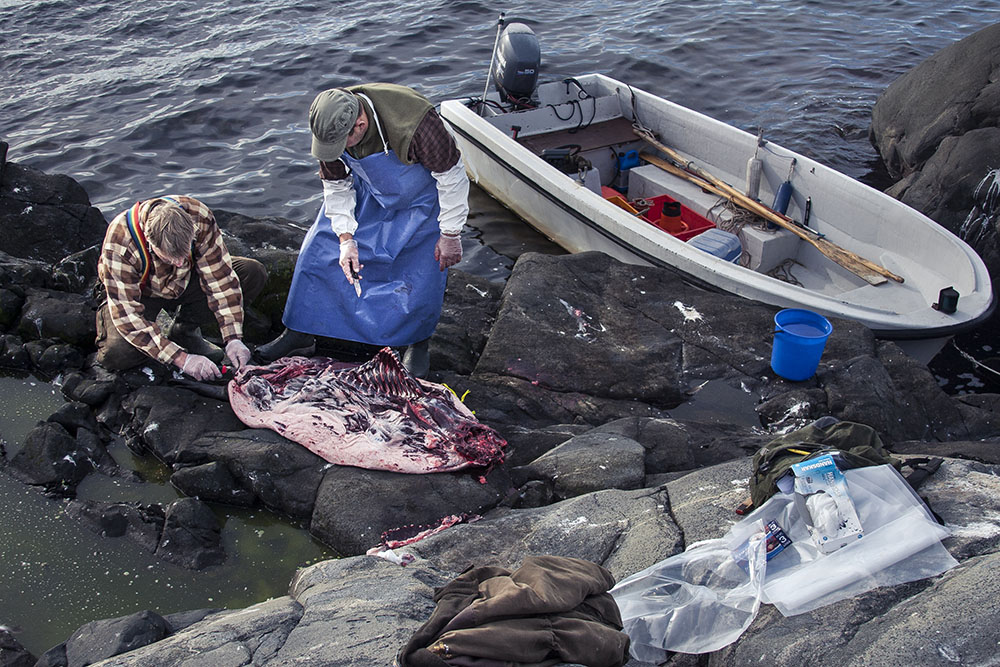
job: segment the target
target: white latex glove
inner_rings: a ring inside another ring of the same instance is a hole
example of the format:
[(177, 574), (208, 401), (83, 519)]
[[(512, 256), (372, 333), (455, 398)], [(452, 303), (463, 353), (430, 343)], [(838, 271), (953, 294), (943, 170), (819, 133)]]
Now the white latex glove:
[(443, 234), (439, 237), (435, 247), (434, 255), (435, 261), (439, 261), (440, 270), (443, 271), (447, 268), (456, 264), (462, 259), (463, 251), (460, 237), (456, 236), (447, 236)]
[(181, 366), (181, 371), (186, 374), (197, 380), (202, 381), (221, 378), (221, 370), (211, 360), (204, 356), (199, 355), (187, 354), (186, 358)]
[(357, 242), (352, 238), (340, 241), (340, 258), (339, 263), (349, 283), (353, 285), (355, 281), (353, 274), (358, 274), (363, 267), (360, 263)]
[(226, 355), (232, 362), (236, 370), (239, 370), (248, 363), (251, 357), (251, 352), (241, 340), (237, 339), (233, 339), (226, 344), (225, 349)]
[(352, 178), (348, 176), (347, 178), (336, 180), (323, 180), (324, 202), (324, 210), (331, 223), (332, 228), (335, 234), (340, 235), (346, 233), (355, 234), (358, 224), (354, 215), (356, 204), (356, 196)]

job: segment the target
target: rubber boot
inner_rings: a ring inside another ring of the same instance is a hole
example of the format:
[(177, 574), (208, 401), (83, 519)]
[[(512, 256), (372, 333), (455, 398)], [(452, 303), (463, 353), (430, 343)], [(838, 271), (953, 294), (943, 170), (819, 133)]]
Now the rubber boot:
[(283, 357), (292, 356), (310, 356), (316, 351), (315, 339), (313, 335), (299, 332), (286, 328), (284, 332), (272, 341), (257, 348), (254, 356), (263, 363), (270, 363)]
[(422, 379), (426, 378), (429, 371), (429, 339), (410, 344), (406, 349), (403, 356), (403, 365), (409, 373), (415, 377)]
[(224, 350), (218, 346), (203, 338), (200, 328), (197, 324), (174, 320), (167, 333), (168, 338), (182, 347), (187, 353), (204, 356), (217, 364), (222, 362), (224, 355)]

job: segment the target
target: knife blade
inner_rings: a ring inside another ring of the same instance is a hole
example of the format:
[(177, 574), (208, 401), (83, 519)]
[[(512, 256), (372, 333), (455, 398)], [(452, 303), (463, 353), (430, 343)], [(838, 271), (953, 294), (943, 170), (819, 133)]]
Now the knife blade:
[(354, 287), (357, 297), (360, 298), (362, 293), (360, 282), (360, 278), (357, 272), (352, 268), (351, 270), (352, 278), (354, 282)]

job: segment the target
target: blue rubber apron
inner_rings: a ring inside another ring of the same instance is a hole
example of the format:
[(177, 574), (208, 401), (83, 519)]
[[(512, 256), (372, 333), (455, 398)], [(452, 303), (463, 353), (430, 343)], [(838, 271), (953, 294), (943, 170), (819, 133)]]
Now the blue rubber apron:
[(355, 233), (362, 270), (362, 295), (359, 299), (339, 266), (339, 242), (323, 206), (303, 242), (294, 272), (283, 318), (285, 326), (295, 331), (377, 345), (402, 346), (423, 340), (431, 336), (440, 317), (447, 276), (433, 256), (439, 233), (438, 220), (439, 208), (436, 184), (428, 169), (418, 164), (405, 166), (385, 144), (385, 152), (354, 160), (346, 151), (342, 157), (352, 171), (357, 198), (355, 215), (359, 227)]

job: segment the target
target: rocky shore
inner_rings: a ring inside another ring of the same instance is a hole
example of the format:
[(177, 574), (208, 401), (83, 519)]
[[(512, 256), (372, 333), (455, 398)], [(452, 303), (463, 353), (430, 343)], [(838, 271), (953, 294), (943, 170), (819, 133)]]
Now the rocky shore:
[[(996, 623), (1000, 593), (1000, 394), (946, 396), (928, 369), (856, 322), (836, 320), (816, 377), (801, 383), (782, 380), (769, 369), (774, 307), (693, 288), (668, 271), (628, 265), (596, 253), (562, 256), (522, 254), (504, 286), (453, 269), (449, 277), (444, 314), (431, 343), (431, 380), (445, 383), (508, 442), (507, 461), (481, 480), (469, 472), (409, 475), (334, 466), (270, 431), (248, 429), (234, 416), (220, 387), (186, 382), (156, 363), (116, 376), (93, 365), (96, 253), (106, 223), (78, 183), (6, 160), (6, 144), (0, 144), (0, 224), (13, 232), (0, 238), (0, 365), (60, 379), (66, 405), (30, 432), (19, 452), (2, 460), (3, 472), (50, 494), (71, 499), (86, 475), (137, 476), (118, 466), (106, 447), (120, 433), (132, 450), (160, 460), (185, 498), (166, 506), (70, 500), (70, 513), (109, 539), (133, 539), (161, 559), (190, 568), (210, 568), (226, 559), (210, 504), (265, 507), (300, 523), (343, 557), (299, 570), (286, 595), (242, 609), (205, 609), (164, 616), (153, 610), (87, 624), (36, 660), (0, 625), (0, 665), (386, 665), (434, 610), (433, 592), (471, 565), (494, 564), (514, 569), (528, 555), (569, 556), (602, 564), (619, 580), (705, 539), (722, 536), (740, 517), (733, 510), (747, 496), (751, 454), (777, 435), (826, 416), (870, 425), (900, 457), (945, 456), (945, 462), (919, 490), (953, 533), (944, 543), (960, 565), (938, 577), (874, 591), (788, 619), (767, 604), (738, 642), (707, 656), (673, 655), (667, 665), (985, 664), (995, 660), (1000, 633)], [(247, 341), (259, 345), (275, 334), (303, 229), (291, 221), (215, 211), (231, 252), (260, 259), (270, 270), (269, 286), (249, 311)], [(452, 514), (464, 521), (396, 552), (414, 557), (406, 567), (365, 553), (395, 527), (433, 525)], [(739, 398), (711, 406), (712, 419), (686, 419), (678, 415), (715, 389)], [(742, 401), (754, 406), (755, 424), (737, 416)], [(1000, 41), (976, 41), (979, 57)]]

